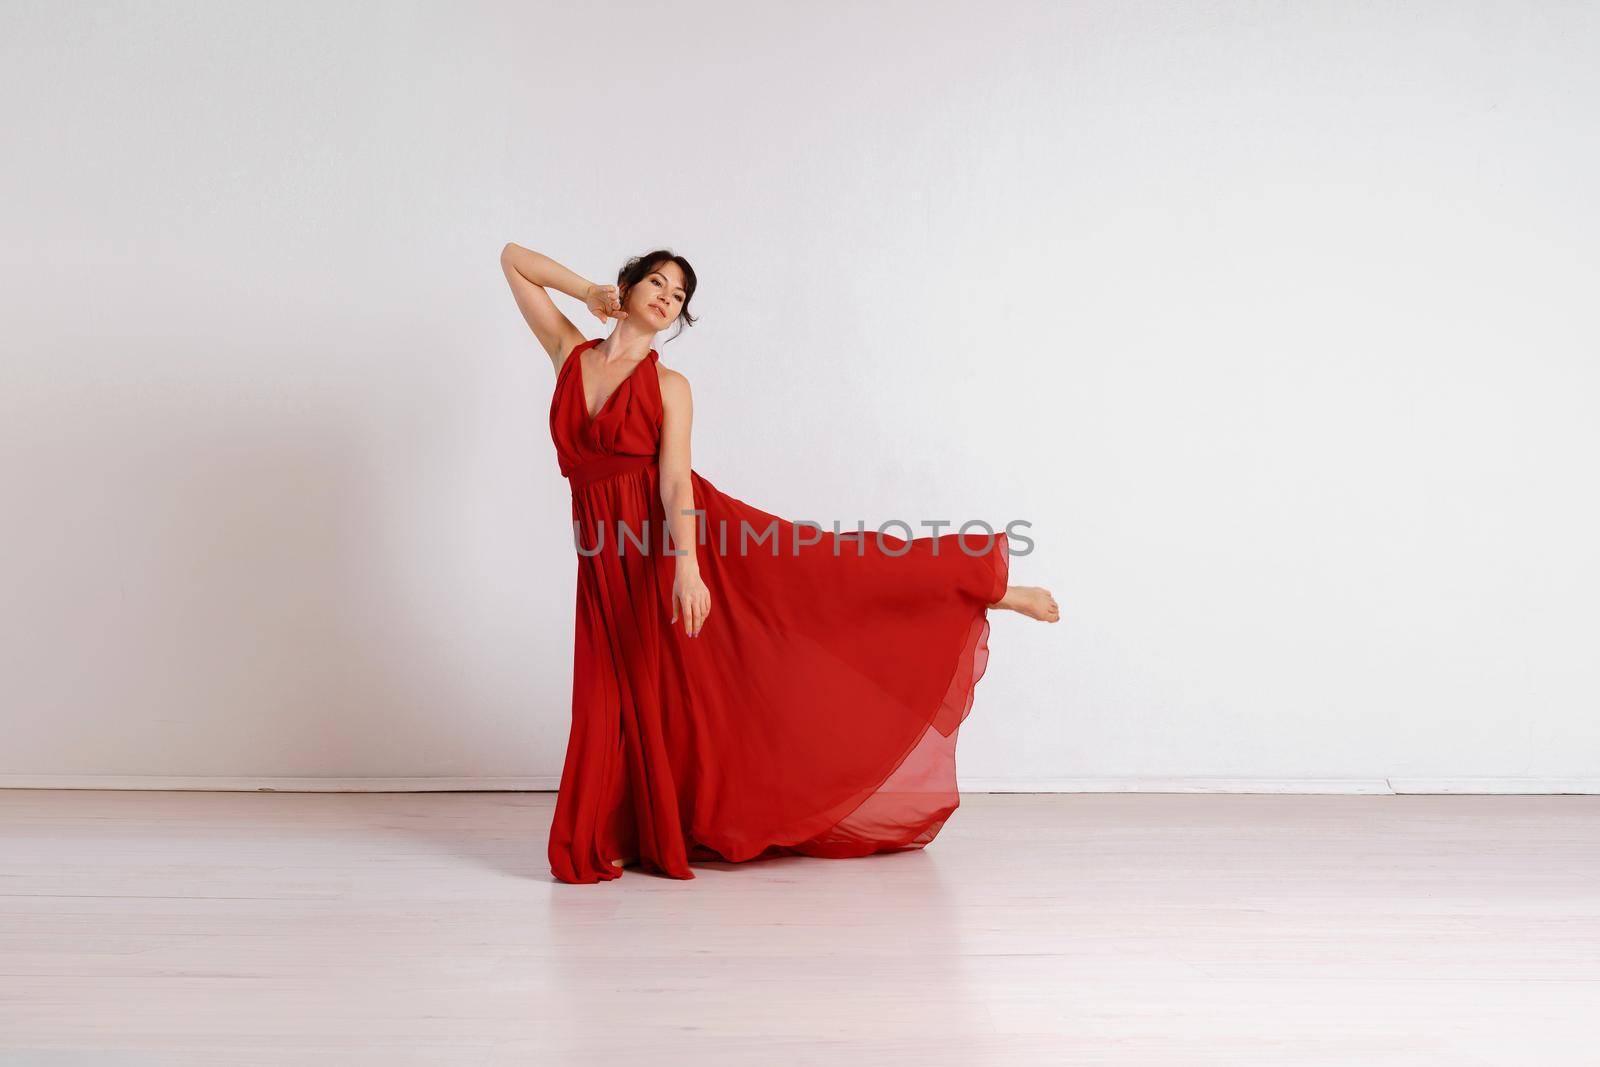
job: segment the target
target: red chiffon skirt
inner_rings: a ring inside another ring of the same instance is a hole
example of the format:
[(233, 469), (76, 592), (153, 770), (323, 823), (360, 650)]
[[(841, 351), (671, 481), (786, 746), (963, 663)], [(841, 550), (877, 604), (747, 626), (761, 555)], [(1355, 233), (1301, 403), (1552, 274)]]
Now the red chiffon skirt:
[[(572, 725), (549, 848), (553, 874), (564, 882), (592, 882), (621, 875), (614, 858), (638, 857), (642, 866), (677, 878), (692, 878), (690, 860), (741, 861), (785, 854), (840, 858), (927, 845), (957, 806), (955, 744), (989, 657), (987, 606), (1003, 597), (1008, 573), (1005, 535), (979, 536), (906, 539), (834, 535), (802, 528), (796, 555), (794, 525), (724, 494), (697, 473), (691, 476), (708, 544), (696, 547), (712, 607), (698, 637), (669, 622), (676, 558), (659, 550), (663, 523), (655, 463), (573, 489), (579, 557)], [(740, 521), (749, 523), (744, 555), (739, 554)], [(775, 535), (750, 547), (770, 526)]]

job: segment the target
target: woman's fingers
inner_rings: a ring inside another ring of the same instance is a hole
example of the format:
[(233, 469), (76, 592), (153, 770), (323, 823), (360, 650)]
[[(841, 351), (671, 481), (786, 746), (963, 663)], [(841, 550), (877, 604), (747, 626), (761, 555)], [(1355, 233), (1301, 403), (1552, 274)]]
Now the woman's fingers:
[(675, 622), (680, 615), (680, 606), (686, 637), (697, 637), (701, 631), (710, 611), (710, 598), (707, 592), (685, 594), (675, 589), (673, 595), (673, 615), (670, 621)]

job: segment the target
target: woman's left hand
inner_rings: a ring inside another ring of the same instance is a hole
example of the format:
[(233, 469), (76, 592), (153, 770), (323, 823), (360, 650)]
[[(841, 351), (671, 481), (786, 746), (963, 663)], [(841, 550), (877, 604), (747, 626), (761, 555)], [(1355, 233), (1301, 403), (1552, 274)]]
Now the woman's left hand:
[(684, 620), (686, 635), (692, 637), (698, 635), (710, 610), (711, 604), (709, 590), (696, 571), (679, 570), (675, 578), (672, 592), (673, 608), (672, 622), (676, 622), (681, 614)]

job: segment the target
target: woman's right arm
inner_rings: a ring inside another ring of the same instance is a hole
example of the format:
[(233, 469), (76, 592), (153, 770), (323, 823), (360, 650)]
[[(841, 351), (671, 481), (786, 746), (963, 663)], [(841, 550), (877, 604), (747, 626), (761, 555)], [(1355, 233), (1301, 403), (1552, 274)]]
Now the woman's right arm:
[[(585, 303), (591, 310), (604, 304), (595, 303), (606, 287), (596, 286), (548, 256), (513, 243), (506, 243), (501, 254), (501, 265), (520, 311), (557, 370), (574, 347), (586, 339), (581, 331), (557, 308), (546, 289), (554, 289)], [(596, 312), (603, 323), (606, 318)]]

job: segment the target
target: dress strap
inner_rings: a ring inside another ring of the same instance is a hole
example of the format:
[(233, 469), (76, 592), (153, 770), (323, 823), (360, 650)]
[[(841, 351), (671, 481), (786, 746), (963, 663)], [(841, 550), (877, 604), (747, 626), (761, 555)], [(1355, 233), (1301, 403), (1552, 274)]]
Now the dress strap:
[(598, 343), (604, 338), (596, 338), (583, 341), (573, 347), (559, 369), (558, 376), (567, 373), (568, 366), (574, 363), (585, 349)]

